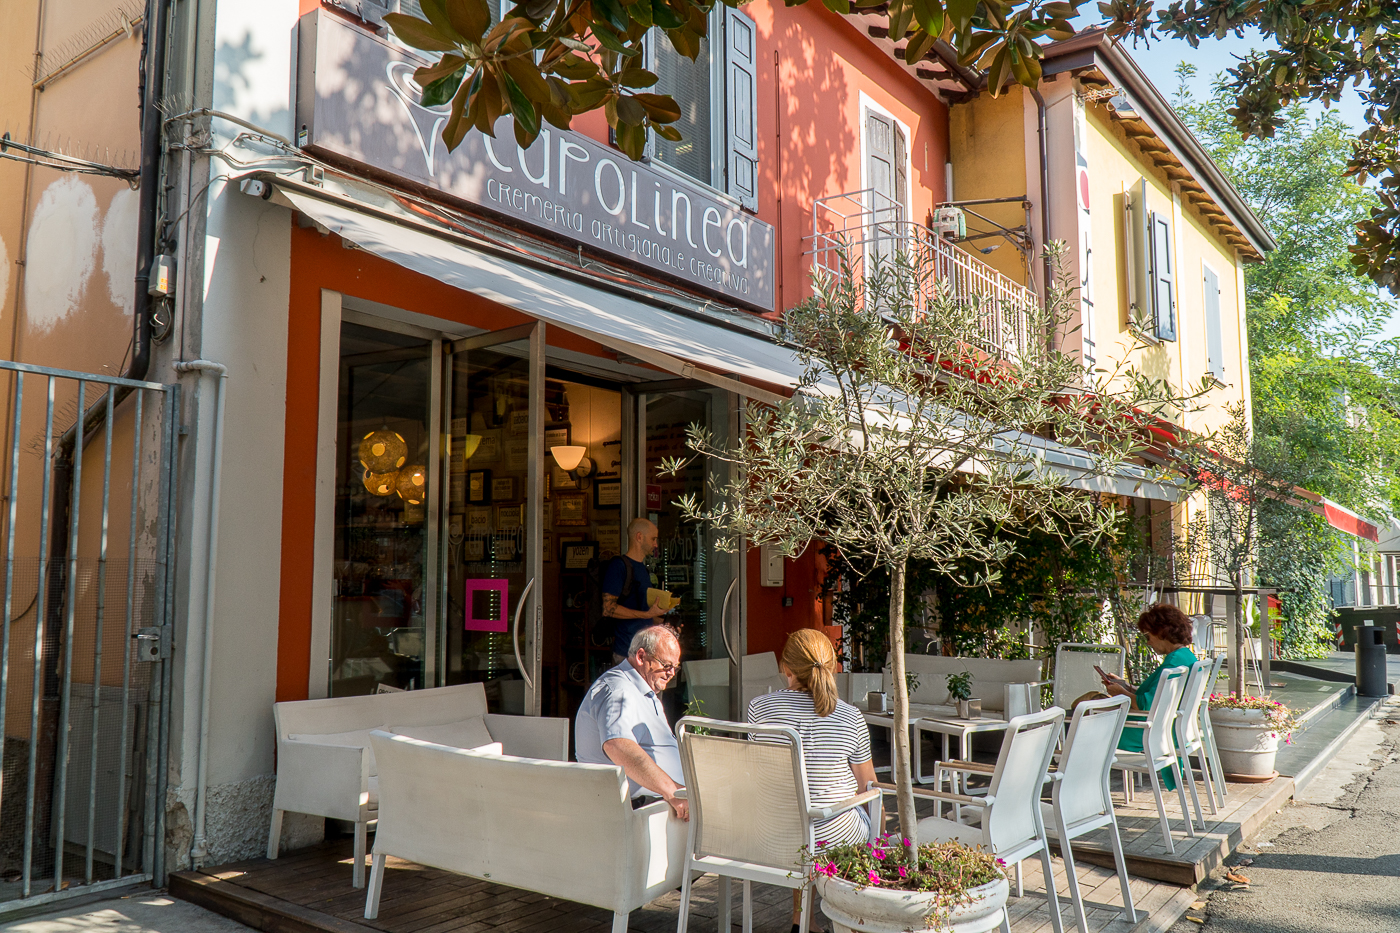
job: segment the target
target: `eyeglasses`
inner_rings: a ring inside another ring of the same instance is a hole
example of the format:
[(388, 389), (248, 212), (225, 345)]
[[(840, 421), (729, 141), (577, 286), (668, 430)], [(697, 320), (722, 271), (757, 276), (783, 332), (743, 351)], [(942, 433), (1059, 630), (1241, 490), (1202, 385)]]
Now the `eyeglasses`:
[(661, 662), (653, 656), (648, 653), (648, 658), (651, 663), (659, 668), (659, 670), (669, 676), (677, 672), (679, 665), (674, 663), (667, 663)]

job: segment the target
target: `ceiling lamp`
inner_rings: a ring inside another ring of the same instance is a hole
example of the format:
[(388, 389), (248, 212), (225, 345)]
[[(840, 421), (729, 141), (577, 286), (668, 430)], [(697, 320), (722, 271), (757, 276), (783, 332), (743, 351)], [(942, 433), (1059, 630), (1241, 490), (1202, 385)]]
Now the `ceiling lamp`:
[(366, 434), (359, 445), (359, 459), (364, 468), (372, 473), (385, 474), (398, 470), (406, 463), (407, 446), (403, 437), (397, 433), (386, 429)]
[(396, 491), (403, 500), (411, 504), (417, 505), (422, 504), (426, 496), (427, 471), (424, 466), (419, 465), (403, 469), (398, 473), (396, 481)]
[(393, 472), (378, 474), (365, 470), (363, 477), (363, 483), (368, 492), (376, 496), (389, 496), (395, 492), (398, 475)]

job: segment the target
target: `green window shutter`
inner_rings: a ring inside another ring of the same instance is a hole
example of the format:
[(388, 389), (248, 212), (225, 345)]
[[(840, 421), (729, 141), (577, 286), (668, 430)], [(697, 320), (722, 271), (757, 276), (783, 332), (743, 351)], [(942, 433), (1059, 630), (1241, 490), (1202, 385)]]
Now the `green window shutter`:
[(758, 162), (756, 117), (757, 95), (756, 27), (753, 20), (735, 8), (725, 6), (726, 122), (726, 157), (725, 188), (728, 193), (738, 199), (744, 208), (753, 211), (758, 210), (757, 173)]

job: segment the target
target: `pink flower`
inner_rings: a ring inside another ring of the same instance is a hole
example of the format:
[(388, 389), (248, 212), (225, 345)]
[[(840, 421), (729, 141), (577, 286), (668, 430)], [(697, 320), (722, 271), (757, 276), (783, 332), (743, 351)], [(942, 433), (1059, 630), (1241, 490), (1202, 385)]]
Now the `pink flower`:
[(906, 847), (911, 847), (912, 843), (910, 839), (905, 836), (902, 840), (902, 844)]
[(834, 862), (829, 862), (823, 865), (819, 865), (816, 869), (818, 873), (826, 875), (829, 877), (834, 877), (837, 872), (837, 868)]
[(815, 844), (819, 847), (825, 847), (830, 843), (825, 840), (820, 840)]
[(877, 872), (871, 869), (868, 873), (869, 884), (876, 885), (880, 884), (880, 878)]
[(886, 852), (882, 849), (876, 849), (872, 852), (876, 858), (883, 861), (886, 857)]
[(898, 875), (901, 880), (907, 878), (908, 874), (907, 869), (903, 866), (898, 866)]

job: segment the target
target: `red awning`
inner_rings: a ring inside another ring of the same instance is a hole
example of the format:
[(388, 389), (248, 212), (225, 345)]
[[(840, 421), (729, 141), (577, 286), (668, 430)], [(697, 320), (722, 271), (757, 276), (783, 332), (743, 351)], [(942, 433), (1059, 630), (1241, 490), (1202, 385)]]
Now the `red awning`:
[(1320, 496), (1311, 505), (1313, 510), (1324, 517), (1330, 525), (1337, 529), (1375, 543), (1379, 543), (1379, 526), (1355, 512)]

